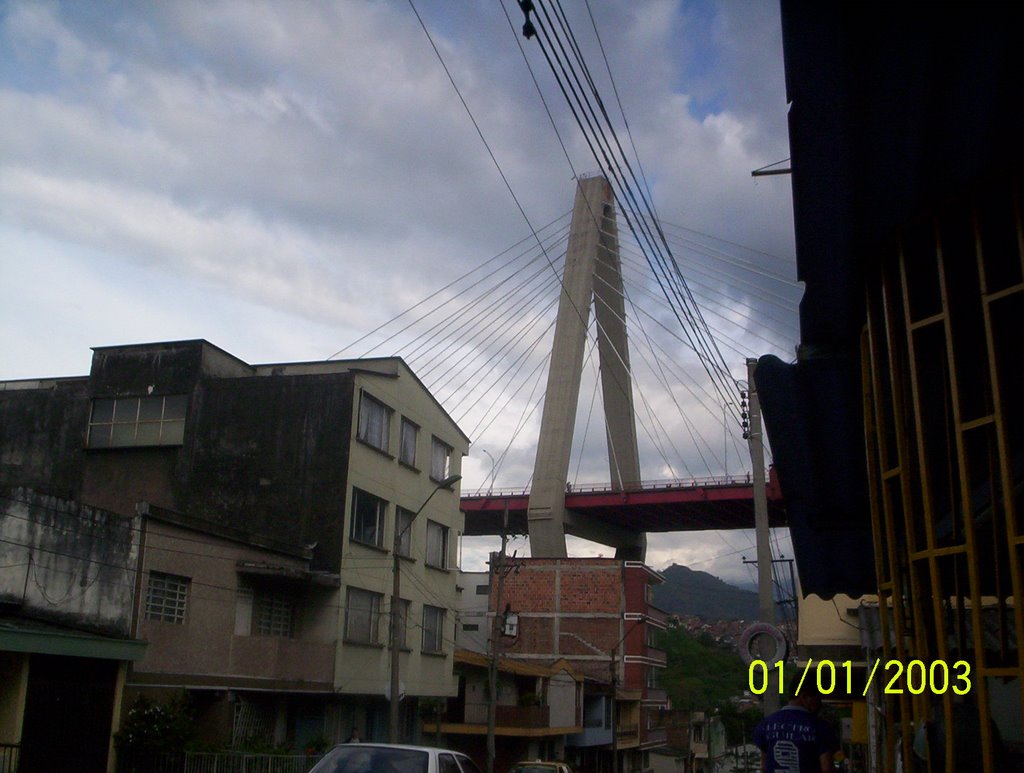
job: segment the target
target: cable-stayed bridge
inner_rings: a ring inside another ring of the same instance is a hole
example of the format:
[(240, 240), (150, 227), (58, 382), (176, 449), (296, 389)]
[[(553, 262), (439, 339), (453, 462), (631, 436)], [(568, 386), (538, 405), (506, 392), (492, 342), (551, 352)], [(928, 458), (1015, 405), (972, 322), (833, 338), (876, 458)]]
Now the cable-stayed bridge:
[[(629, 535), (636, 533), (746, 529), (753, 528), (753, 485), (747, 476), (739, 478), (722, 476), (689, 481), (646, 482), (640, 487), (623, 491), (611, 485), (573, 487), (565, 493), (566, 533), (600, 542), (622, 541)], [(461, 506), (466, 516), (465, 531), (466, 536), (501, 535), (507, 514), (509, 532), (525, 535), (528, 531), (527, 515), (530, 493), (528, 489), (463, 492)], [(772, 470), (767, 485), (770, 526), (785, 526), (781, 491)], [(599, 532), (604, 538), (593, 540)]]
[[(752, 468), (747, 449), (748, 358), (760, 353), (790, 354), (797, 339), (797, 305), (800, 295), (791, 261), (665, 221), (655, 211), (651, 184), (644, 173), (606, 57), (605, 64), (627, 138), (622, 141), (593, 75), (565, 16), (524, 8), (523, 36), (541, 50), (600, 175), (589, 178), (580, 174), (553, 118), (552, 123), (578, 188), (570, 223), (565, 215), (539, 228), (533, 224), (438, 49), (434, 49), (529, 230), (531, 236), (447, 284), (337, 354), (402, 356), (474, 443), (463, 465), (464, 485), (479, 484), (491, 495), (466, 495), (467, 534), (498, 534), (507, 505), (510, 531), (529, 534), (532, 556), (566, 556), (566, 533), (614, 546), (619, 558), (644, 559), (647, 532), (754, 527), (752, 485), (766, 471)], [(782, 511), (777, 486), (770, 486), (770, 521), (780, 525)], [(495, 497), (499, 483), (530, 482), (518, 491)], [(683, 482), (672, 485), (651, 483), (665, 478)], [(524, 60), (538, 89), (536, 76), (524, 52)], [(608, 480), (596, 487), (581, 482)]]
[[(754, 522), (751, 474), (728, 475), (730, 449), (735, 470), (750, 465), (745, 447), (746, 383), (728, 370), (716, 337), (673, 258), (653, 266), (653, 280), (627, 258), (637, 241), (620, 246), (615, 195), (605, 176), (580, 179), (569, 227), (547, 228), (520, 252), (506, 251), (364, 337), (380, 339), (364, 352), (402, 355), (475, 443), (465, 466), (488, 492), (463, 497), (467, 535), (500, 534), (507, 505), (509, 531), (529, 534), (532, 556), (566, 556), (566, 533), (615, 547), (618, 557), (643, 560), (648, 532), (753, 528)], [(737, 298), (724, 314), (747, 337), (741, 305), (753, 309), (753, 301)], [(505, 469), (531, 484), (516, 491), (493, 492)], [(781, 501), (773, 484), (770, 498), (772, 523), (782, 525)], [(709, 425), (721, 439), (722, 446), (708, 441)], [(599, 480), (607, 475), (608, 484), (588, 485), (580, 480)], [(673, 484), (645, 482), (673, 478)]]

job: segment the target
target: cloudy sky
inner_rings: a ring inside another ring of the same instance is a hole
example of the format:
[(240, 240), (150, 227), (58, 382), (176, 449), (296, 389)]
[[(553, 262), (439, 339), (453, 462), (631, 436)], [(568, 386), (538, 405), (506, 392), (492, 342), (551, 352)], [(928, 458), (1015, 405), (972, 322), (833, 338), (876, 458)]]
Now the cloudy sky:
[[(203, 337), (252, 364), (361, 355), (352, 343), (570, 211), (575, 176), (599, 171), (536, 43), (517, 34), (523, 18), (514, 0), (289, 1), (59, 2), (5, 0), (0, 6), (0, 280), (7, 293), (0, 310), (0, 379), (86, 374), (93, 346)], [(630, 152), (634, 146), (658, 214), (678, 234), (679, 261), (700, 285), (711, 327), (729, 337), (724, 353), (735, 378), (744, 378), (743, 357), (770, 352), (789, 358), (797, 338), (789, 178), (751, 178), (751, 170), (789, 157), (778, 7), (773, 1), (568, 0), (566, 16)], [(654, 385), (643, 405), (654, 415), (670, 400), (692, 418), (663, 428), (694, 462), (664, 463), (641, 442), (647, 479), (749, 470), (719, 403), (660, 395)], [(512, 404), (497, 421), (450, 409), (465, 430), (485, 425), (465, 463), (464, 488), (528, 484), (537, 420)], [(648, 561), (658, 568), (681, 562), (735, 581), (751, 577), (739, 558), (753, 555), (750, 533), (715, 533), (654, 536)], [(576, 480), (607, 481), (607, 455), (597, 445), (577, 448)], [(686, 355), (658, 347), (649, 356), (696, 368)], [(481, 545), (466, 544), (467, 567), (480, 568)], [(375, 354), (405, 354), (401, 340), (389, 339)]]

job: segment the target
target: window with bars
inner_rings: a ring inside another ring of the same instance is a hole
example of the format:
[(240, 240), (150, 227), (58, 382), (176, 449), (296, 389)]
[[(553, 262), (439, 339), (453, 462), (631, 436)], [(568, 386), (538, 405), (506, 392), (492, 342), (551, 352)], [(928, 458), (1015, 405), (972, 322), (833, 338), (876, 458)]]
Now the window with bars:
[(264, 591), (256, 590), (253, 597), (253, 621), (252, 625), (253, 633), (257, 635), (276, 636), (288, 638), (292, 637), (294, 628), (295, 606), (294, 599), (285, 593), (274, 591)]
[(384, 532), (387, 501), (354, 487), (350, 534), (350, 538), (354, 541), (377, 547), (384, 547)]
[(432, 437), (432, 444), (431, 467), (431, 478), (438, 482), (444, 481), (450, 476), (452, 447), (442, 441), (436, 437)]
[(117, 447), (179, 445), (183, 442), (187, 400), (186, 395), (170, 395), (93, 400), (87, 439), (87, 447), (96, 449)]
[(151, 571), (148, 580), (145, 611), (145, 619), (184, 625), (187, 608), (187, 601), (190, 582), (190, 578), (161, 572)]
[(425, 564), (433, 567), (447, 569), (448, 544), (448, 527), (436, 522), (427, 520)]
[(236, 593), (235, 634), (242, 636), (258, 635), (293, 638), (297, 613), (297, 605), (294, 597), (284, 592), (260, 588), (240, 587)]
[(367, 394), (363, 392), (360, 399), (360, 408), (357, 435), (358, 439), (384, 452), (389, 452), (390, 425), (392, 409)]
[(345, 638), (348, 641), (367, 644), (379, 644), (379, 621), (381, 606), (382, 594), (354, 587), (349, 587), (346, 595)]
[(400, 426), (400, 438), (399, 461), (411, 467), (416, 467), (416, 449), (418, 437), (419, 427), (414, 423), (408, 419), (403, 417)]
[(445, 608), (424, 605), (423, 609), (422, 642), (422, 651), (430, 653), (443, 653), (443, 637), (445, 617)]

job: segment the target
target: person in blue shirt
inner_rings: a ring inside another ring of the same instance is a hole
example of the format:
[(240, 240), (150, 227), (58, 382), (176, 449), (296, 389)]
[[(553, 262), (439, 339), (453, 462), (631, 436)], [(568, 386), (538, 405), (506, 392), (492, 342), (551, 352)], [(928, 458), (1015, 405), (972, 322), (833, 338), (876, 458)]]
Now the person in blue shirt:
[(799, 679), (794, 679), (790, 684), (791, 699), (788, 704), (761, 721), (754, 730), (753, 740), (761, 751), (761, 770), (765, 773), (827, 773), (832, 770), (833, 755), (839, 748), (839, 739), (832, 726), (817, 716), (822, 704), (822, 697), (812, 674), (804, 682), (797, 695), (796, 689)]

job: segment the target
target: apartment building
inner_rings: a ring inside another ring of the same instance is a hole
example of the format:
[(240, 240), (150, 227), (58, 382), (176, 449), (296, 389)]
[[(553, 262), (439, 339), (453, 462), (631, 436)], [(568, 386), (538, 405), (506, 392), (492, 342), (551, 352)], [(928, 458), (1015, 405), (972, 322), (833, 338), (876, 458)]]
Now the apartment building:
[(88, 376), (0, 384), (0, 485), (28, 487), (142, 522), (131, 632), (149, 645), (125, 675), (125, 704), (141, 693), (160, 700), (186, 691), (199, 705), (215, 743), (269, 743), (298, 747), (312, 738), (342, 741), (355, 725), (364, 738), (386, 738), (391, 656), (388, 624), (395, 565), (401, 570), (400, 640), (401, 738), (411, 738), (418, 699), (453, 696), (457, 689), (452, 670), (457, 599), (454, 560), (462, 519), (455, 485), (469, 441), (400, 358), (251, 365), (204, 340), (96, 347)]

